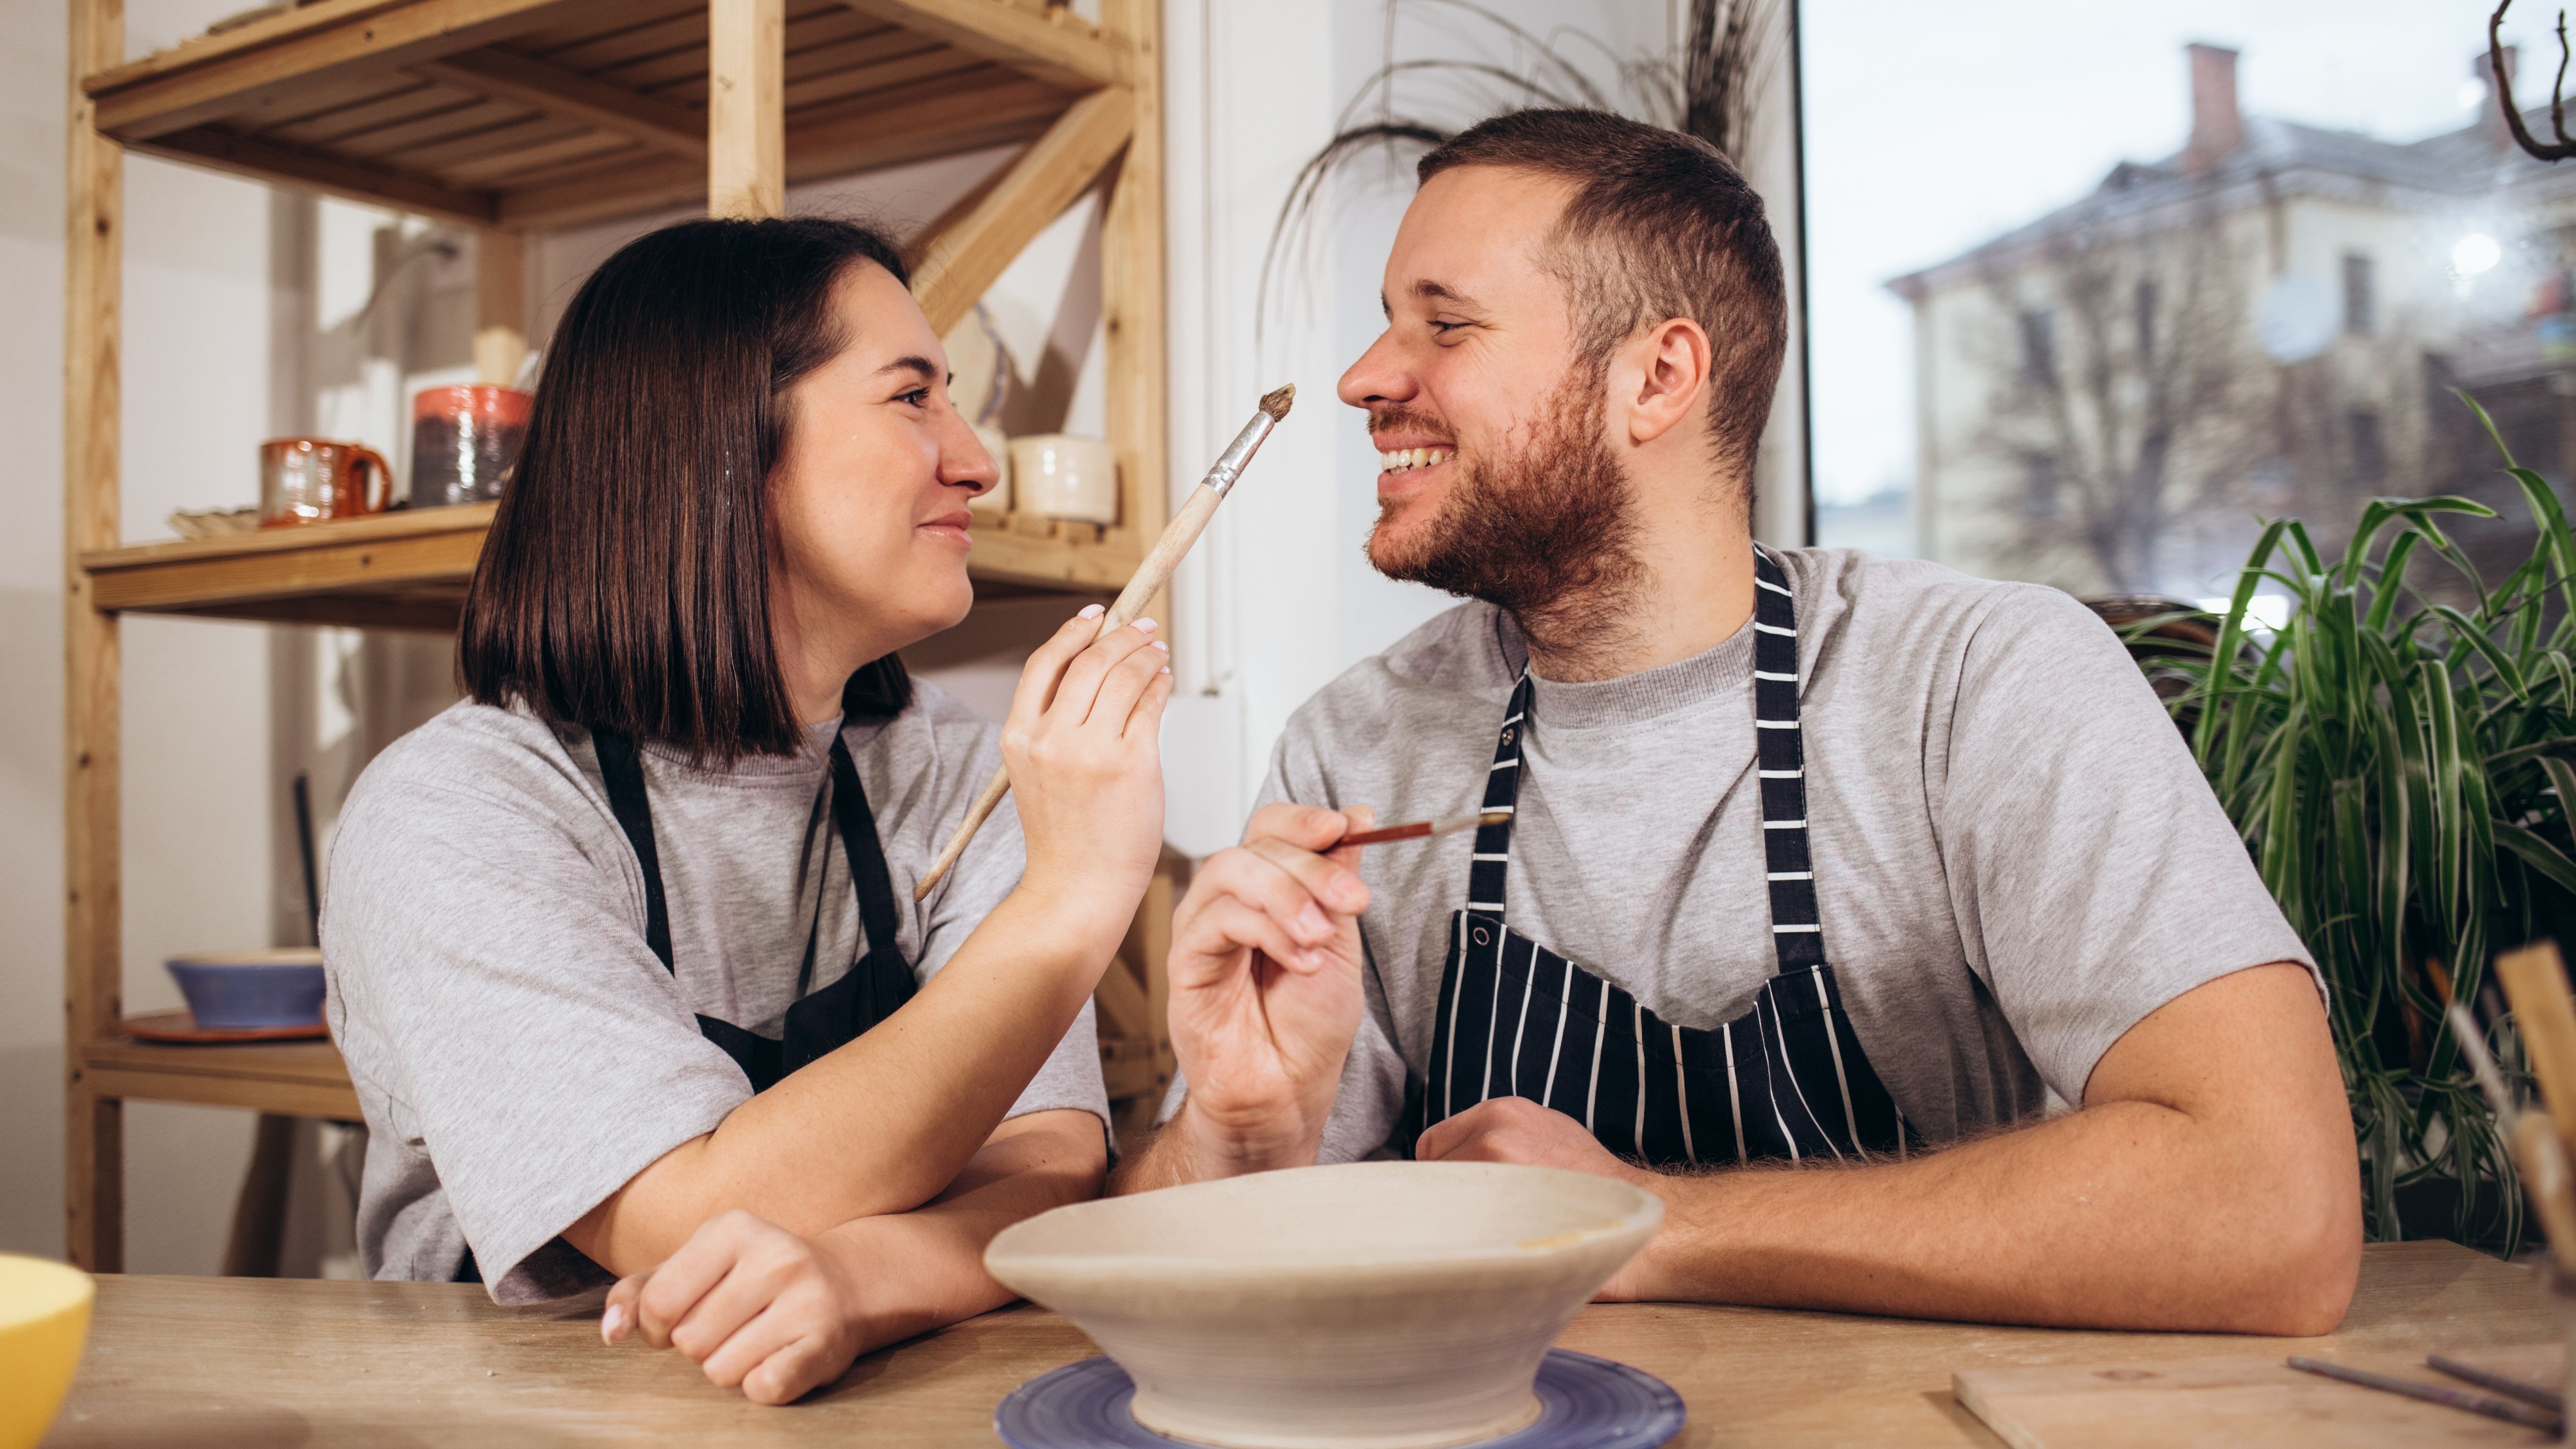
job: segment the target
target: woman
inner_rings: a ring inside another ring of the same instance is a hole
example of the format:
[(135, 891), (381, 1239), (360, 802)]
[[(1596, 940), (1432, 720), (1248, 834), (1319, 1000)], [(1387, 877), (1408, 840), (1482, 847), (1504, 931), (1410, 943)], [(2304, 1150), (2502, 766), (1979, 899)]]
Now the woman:
[[(971, 604), (967, 501), (994, 483), (994, 465), (945, 395), (945, 357), (884, 237), (846, 222), (694, 221), (642, 237), (605, 262), (574, 298), (554, 338), (517, 477), (493, 524), (464, 609), (459, 660), (472, 696), (385, 751), (351, 792), (335, 839), (323, 926), (331, 1018), (371, 1128), (358, 1231), (376, 1278), (481, 1278), (504, 1304), (556, 1297), (616, 1278), (602, 1332), (681, 1348), (715, 1382), (777, 1404), (838, 1376), (858, 1352), (1007, 1302), (979, 1265), (984, 1243), (1012, 1220), (1096, 1193), (1106, 1162), (1106, 1110), (1087, 1001), (1141, 899), (1159, 848), (1163, 808), (1156, 734), (1171, 680), (1148, 620), (1095, 641), (1096, 606), (1035, 652), (999, 730), (905, 673), (894, 651), (959, 622)], [(911, 889), (998, 762), (1016, 789), (925, 903)]]

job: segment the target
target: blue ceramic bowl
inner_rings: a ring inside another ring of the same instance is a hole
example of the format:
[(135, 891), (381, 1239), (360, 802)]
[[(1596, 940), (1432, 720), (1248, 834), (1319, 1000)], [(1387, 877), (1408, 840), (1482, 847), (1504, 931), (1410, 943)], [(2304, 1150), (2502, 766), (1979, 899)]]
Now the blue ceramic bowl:
[(284, 948), (260, 952), (171, 958), (166, 964), (188, 1002), (196, 1027), (202, 1030), (232, 1030), (316, 1025), (321, 1019), (325, 986), (320, 951), (310, 948)]

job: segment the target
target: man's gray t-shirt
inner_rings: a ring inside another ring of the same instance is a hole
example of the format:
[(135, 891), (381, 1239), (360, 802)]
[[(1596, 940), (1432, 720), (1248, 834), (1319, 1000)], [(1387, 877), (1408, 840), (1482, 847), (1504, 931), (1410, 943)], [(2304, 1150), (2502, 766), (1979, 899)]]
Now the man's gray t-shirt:
[[(2078, 1103), (2096, 1061), (2135, 1022), (2193, 986), (2260, 963), (2308, 960), (2160, 704), (2112, 632), (2065, 593), (1838, 550), (1777, 550), (1795, 592), (1808, 809), (1825, 951), (1862, 1047), (1908, 1123), (1934, 1143), (2039, 1112), (2047, 1090)], [(1666, 1021), (1706, 1030), (1746, 1013), (1775, 962), (1758, 812), (1749, 625), (1716, 649), (1667, 666), (1594, 684), (1533, 680), (1504, 906), (1512, 928), (1625, 990)], [(1473, 809), (1480, 796), (1522, 653), (1513, 624), (1493, 606), (1468, 603), (1344, 674), (1294, 714), (1278, 748), (1261, 800), (1375, 807), (1385, 823)], [(1368, 1008), (1326, 1133), (1323, 1161), (1360, 1158), (1386, 1141), (1429, 1054), (1450, 918), (1465, 902), (1473, 832), (1365, 851)]]
[[(647, 946), (644, 876), (608, 802), (586, 731), (467, 701), (395, 743), (367, 768), (349, 797), (334, 840), (322, 926), (330, 1021), (371, 1129), (357, 1227), (364, 1266), (375, 1279), (445, 1280), (456, 1276), (468, 1247), (497, 1302), (535, 1302), (607, 1281), (607, 1275), (557, 1235), (667, 1150), (711, 1130), (753, 1094), (743, 1073), (694, 1023), (699, 1013), (777, 1038), (813, 943), (809, 991), (838, 980), (862, 950), (856, 899), (831, 812), (828, 753), (836, 723), (814, 726), (801, 753), (706, 766), (647, 742), (640, 750), (667, 902), (676, 980)], [(911, 889), (999, 762), (998, 729), (932, 685), (916, 681), (916, 702), (893, 720), (848, 725), (845, 738), (877, 827), (899, 905), (898, 948), (926, 982), (1021, 878), (1025, 844), (1006, 800), (928, 901), (914, 904)], [(1074, 1107), (1109, 1118), (1088, 1004), (1010, 1113)]]

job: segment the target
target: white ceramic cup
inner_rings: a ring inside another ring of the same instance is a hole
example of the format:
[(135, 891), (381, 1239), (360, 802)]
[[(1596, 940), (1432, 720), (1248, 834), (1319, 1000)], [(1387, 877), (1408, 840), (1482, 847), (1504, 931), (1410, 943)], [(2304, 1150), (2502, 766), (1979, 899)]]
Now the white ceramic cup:
[(1109, 525), (1118, 522), (1117, 476), (1114, 452), (1105, 440), (1062, 434), (1047, 434), (1013, 438), (1009, 444), (1011, 482), (1019, 510), (1053, 518)]
[(995, 1279), (1070, 1319), (1117, 1361), (1137, 1385), (1131, 1409), (1139, 1423), (1170, 1438), (1237, 1449), (1438, 1449), (1515, 1432), (1539, 1413), (1532, 1385), (1547, 1348), (1592, 1295), (1653, 1235), (1662, 1218), (1661, 1200), (1623, 1181), (1536, 1167), (1479, 1163), (1368, 1162), (1261, 1173), (1058, 1208), (1002, 1231), (984, 1258)]

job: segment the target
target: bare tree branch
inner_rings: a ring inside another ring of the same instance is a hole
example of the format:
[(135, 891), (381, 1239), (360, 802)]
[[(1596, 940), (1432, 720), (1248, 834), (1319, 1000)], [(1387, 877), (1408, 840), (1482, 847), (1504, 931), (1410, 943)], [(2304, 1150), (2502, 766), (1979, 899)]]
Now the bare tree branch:
[(2576, 138), (2571, 138), (2566, 130), (2563, 88), (2570, 55), (2564, 10), (2559, 12), (2556, 30), (2561, 52), (2561, 62), (2553, 84), (2551, 114), (2556, 143), (2537, 142), (2528, 129), (2512, 93), (2506, 49), (2501, 38), (2501, 26), (2513, 0), (2501, 0), (2490, 19), (2490, 72), (2509, 132), (2523, 150), (2540, 160), (2555, 162), (2576, 154)]

